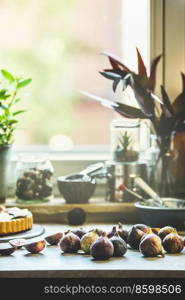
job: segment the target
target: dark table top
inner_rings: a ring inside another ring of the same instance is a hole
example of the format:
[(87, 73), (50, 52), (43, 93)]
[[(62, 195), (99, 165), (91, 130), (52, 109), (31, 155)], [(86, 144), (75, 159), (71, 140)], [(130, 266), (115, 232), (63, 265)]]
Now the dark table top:
[[(185, 247), (182, 253), (174, 255), (166, 254), (164, 258), (160, 257), (150, 258), (144, 258), (140, 252), (130, 249), (129, 248), (124, 257), (118, 258), (112, 258), (107, 261), (94, 261), (91, 256), (82, 254), (62, 254), (58, 246), (47, 246), (45, 250), (38, 254), (30, 254), (24, 249), (17, 250), (10, 256), (0, 256), (0, 278), (4, 278), (43, 277), (51, 278), (58, 277), (62, 278), (77, 277), (121, 277), (125, 278), (130, 277), (145, 277), (143, 278), (156, 277), (170, 278), (178, 277), (185, 278)], [(71, 227), (67, 225), (53, 224), (44, 225), (46, 232), (40, 237), (43, 237), (48, 234), (60, 231), (65, 231)], [(93, 228), (97, 227), (108, 231), (112, 228), (113, 224), (89, 224), (82, 227), (87, 228)]]

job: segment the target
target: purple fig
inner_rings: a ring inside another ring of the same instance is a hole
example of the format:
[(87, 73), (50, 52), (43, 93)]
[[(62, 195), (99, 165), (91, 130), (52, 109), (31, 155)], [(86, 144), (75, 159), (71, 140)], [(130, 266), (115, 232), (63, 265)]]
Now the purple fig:
[(152, 233), (152, 231), (151, 227), (148, 226), (144, 224), (135, 224), (134, 226), (138, 229), (139, 229), (145, 233), (148, 234), (148, 233)]
[(128, 237), (128, 230), (124, 229), (122, 223), (119, 222), (118, 224), (118, 228), (117, 231), (120, 237), (127, 243)]
[(24, 245), (25, 244), (27, 243), (26, 239), (14, 239), (9, 241), (10, 245), (14, 247), (16, 249), (21, 249)]
[(151, 234), (147, 234), (141, 241), (139, 247), (140, 252), (145, 256), (148, 257), (155, 257), (159, 255), (160, 255), (164, 256), (163, 251), (161, 239), (155, 234), (153, 233)]
[(107, 234), (107, 236), (109, 239), (114, 236), (114, 235), (117, 231), (117, 227), (115, 226), (113, 226), (111, 231)]
[(126, 242), (122, 239), (118, 233), (119, 232), (116, 232), (113, 237), (110, 238), (110, 240), (112, 243), (114, 247), (114, 251), (113, 256), (116, 257), (122, 257), (127, 251), (127, 246)]
[(91, 253), (90, 252), (90, 247), (93, 242), (99, 238), (99, 236), (96, 230), (94, 231), (88, 232), (84, 235), (83, 236), (80, 241), (81, 245), (81, 249), (87, 254)]
[(90, 251), (91, 256), (97, 260), (106, 260), (113, 256), (114, 251), (114, 247), (112, 243), (107, 237), (106, 232), (103, 232), (101, 237), (100, 237), (91, 244)]
[(58, 232), (58, 233), (53, 234), (45, 237), (45, 240), (49, 243), (47, 244), (54, 245), (58, 245), (59, 242), (63, 236), (63, 233), (62, 232)]
[(183, 250), (184, 246), (184, 242), (182, 237), (177, 234), (173, 233), (168, 234), (165, 238), (164, 238), (162, 243), (163, 245), (164, 250), (168, 253), (179, 253)]
[(24, 248), (29, 252), (33, 254), (36, 254), (44, 250), (46, 246), (46, 241), (44, 240), (40, 240), (36, 241), (33, 241), (29, 243), (23, 245)]
[(139, 245), (142, 237), (147, 234), (151, 234), (152, 232), (151, 228), (145, 225), (141, 224), (136, 224), (129, 230), (128, 235), (128, 244), (129, 244), (131, 248), (139, 250)]
[(80, 248), (80, 238), (78, 236), (71, 232), (70, 232), (65, 235), (64, 236), (60, 241), (59, 244), (60, 249), (65, 253), (76, 253)]
[(165, 237), (166, 236), (170, 233), (176, 233), (177, 235), (177, 231), (176, 228), (174, 228), (170, 226), (166, 226), (160, 229), (158, 234), (162, 241)]
[(83, 228), (78, 228), (80, 229), (75, 229), (71, 231), (71, 232), (75, 234), (81, 239), (84, 234), (85, 236), (86, 232)]
[(0, 255), (7, 256), (5, 255), (10, 255), (15, 251), (15, 247), (12, 246), (8, 243), (3, 243), (1, 244), (0, 242)]

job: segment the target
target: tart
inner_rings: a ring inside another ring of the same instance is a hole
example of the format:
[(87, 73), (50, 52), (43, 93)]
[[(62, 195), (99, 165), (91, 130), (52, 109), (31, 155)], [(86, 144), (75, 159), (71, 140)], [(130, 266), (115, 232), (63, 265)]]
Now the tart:
[(31, 212), (27, 209), (22, 209), (15, 207), (9, 208), (3, 207), (5, 206), (0, 206), (0, 235), (4, 235), (17, 233), (31, 229), (33, 225), (33, 217)]

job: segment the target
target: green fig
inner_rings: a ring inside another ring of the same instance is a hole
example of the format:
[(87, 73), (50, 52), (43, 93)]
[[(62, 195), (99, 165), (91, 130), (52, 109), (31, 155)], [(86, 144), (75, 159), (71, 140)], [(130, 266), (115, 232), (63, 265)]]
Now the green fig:
[(95, 231), (88, 232), (84, 235), (82, 237), (80, 241), (81, 247), (82, 250), (87, 254), (91, 253), (90, 252), (90, 247), (93, 242), (99, 238), (99, 236), (96, 230), (93, 230)]
[(95, 229), (91, 229), (89, 232), (97, 231), (96, 232), (100, 237), (102, 235), (103, 231), (102, 229), (96, 228)]

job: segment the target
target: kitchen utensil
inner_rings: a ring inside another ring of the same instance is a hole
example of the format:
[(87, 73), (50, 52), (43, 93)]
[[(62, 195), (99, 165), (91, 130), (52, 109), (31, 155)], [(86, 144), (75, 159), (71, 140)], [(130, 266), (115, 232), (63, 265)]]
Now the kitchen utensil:
[(102, 172), (104, 168), (104, 163), (100, 162), (100, 163), (93, 164), (88, 166), (83, 170), (78, 173), (74, 173), (69, 175), (68, 174), (66, 178), (71, 179), (82, 179), (86, 180), (88, 179), (87, 175), (88, 176), (92, 178), (94, 178), (100, 174), (101, 174), (101, 170)]
[(146, 201), (147, 200), (142, 197), (142, 196), (128, 188), (129, 187), (126, 187), (124, 183), (120, 186), (120, 189), (127, 191), (127, 192), (137, 198), (142, 201)]
[(164, 206), (165, 204), (162, 199), (163, 198), (160, 198), (158, 194), (144, 181), (141, 177), (137, 176), (134, 177), (132, 174), (132, 178), (134, 178), (134, 183), (136, 184), (149, 195), (153, 199), (154, 203), (158, 205), (159, 206)]
[(152, 199), (146, 200), (148, 201), (142, 202), (140, 201), (135, 203), (135, 207), (137, 208), (141, 218), (141, 221), (145, 224), (152, 227), (157, 227), (172, 226), (180, 230), (185, 230), (185, 200), (173, 198), (161, 198), (164, 204), (163, 207), (157, 206), (156, 207), (156, 202)]
[(96, 185), (96, 181), (95, 177), (100, 175), (104, 167), (104, 163), (98, 163), (89, 166), (83, 170), (81, 172), (68, 175), (69, 176), (64, 176), (58, 177), (57, 183), (59, 191), (66, 201), (68, 203), (86, 203), (91, 198), (95, 191)]

